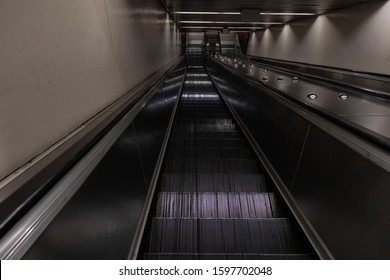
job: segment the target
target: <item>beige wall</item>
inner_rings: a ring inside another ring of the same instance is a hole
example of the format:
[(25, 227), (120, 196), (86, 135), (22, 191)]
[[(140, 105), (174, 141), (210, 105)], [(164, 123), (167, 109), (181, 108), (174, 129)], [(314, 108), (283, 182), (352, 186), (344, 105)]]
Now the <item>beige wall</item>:
[(131, 89), (161, 67), (178, 57), (180, 49), (179, 43), (180, 35), (157, 0), (4, 0), (0, 0), (0, 179), (19, 167), (71, 132), (81, 124)]
[(248, 54), (265, 57), (342, 68), (353, 70), (385, 74), (390, 75), (390, 1), (380, 1), (378, 2), (364, 4), (350, 8), (339, 10), (335, 12), (309, 19), (300, 20), (281, 27), (277, 27), (254, 33), (251, 36), (248, 49)]

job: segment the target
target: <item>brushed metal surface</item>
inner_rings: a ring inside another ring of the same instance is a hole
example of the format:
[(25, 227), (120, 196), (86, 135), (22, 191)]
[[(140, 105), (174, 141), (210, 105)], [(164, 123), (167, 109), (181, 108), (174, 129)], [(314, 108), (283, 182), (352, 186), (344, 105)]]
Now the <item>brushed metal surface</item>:
[[(269, 158), (271, 162), (275, 167), (287, 186), (291, 187), (294, 178), (295, 172), (304, 143), (309, 123), (303, 118), (290, 111), (289, 109), (250, 84), (225, 70), (220, 65), (212, 65), (217, 68), (209, 72), (215, 80), (217, 86), (225, 95), (229, 103), (234, 108), (245, 123), (250, 131)], [(224, 87), (221, 77), (221, 73), (228, 78), (229, 82), (228, 86)]]
[(145, 174), (146, 186), (149, 186), (150, 182), (161, 147), (162, 142), (165, 135), (166, 128), (168, 124), (168, 113), (165, 107), (166, 106), (164, 93), (161, 89), (148, 103), (142, 110), (139, 115), (135, 118), (134, 123), (138, 145), (139, 145), (140, 153), (142, 160), (142, 164)]
[[(293, 109), (293, 104), (282, 98), (278, 98), (266, 90), (262, 93), (260, 84), (253, 84), (255, 89), (247, 109), (246, 125), (274, 168), (284, 180), (283, 172), (289, 171), (296, 174), (293, 179), (292, 194), (319, 235), (336, 259), (388, 259), (390, 250), (387, 240), (390, 228), (390, 220), (386, 213), (390, 211), (388, 204), (390, 176), (387, 163), (389, 159), (389, 154), (382, 150), (378, 156), (379, 161), (371, 159), (377, 152), (377, 147), (371, 144), (371, 150), (365, 141), (361, 141), (353, 135), (348, 133), (336, 125), (327, 123), (319, 116), (308, 117), (311, 113), (303, 107)], [(290, 165), (296, 171), (290, 170), (274, 161), (279, 157), (283, 159), (283, 155), (278, 155), (278, 150), (284, 149), (284, 158), (287, 162), (291, 157), (287, 151), (293, 138), (299, 139), (294, 143), (299, 143), (301, 153), (295, 163)], [(229, 81), (238, 82), (231, 78), (230, 70), (207, 59), (207, 65), (216, 85), (223, 84), (222, 80), (226, 77)], [(237, 74), (242, 78), (241, 82), (252, 84), (251, 80)], [(373, 116), (382, 120), (381, 124), (386, 122), (388, 116)], [(347, 116), (357, 119), (361, 116)]]
[(138, 217), (142, 209), (147, 190), (138, 151), (138, 144), (135, 136), (134, 125), (130, 126), (117, 141), (92, 173), (84, 184), (33, 245), (24, 257), (26, 259), (126, 259), (131, 242), (131, 237), (136, 228)]
[(145, 173), (146, 185), (149, 187), (154, 171), (158, 157), (160, 153), (162, 143), (164, 139), (166, 130), (171, 116), (173, 107), (177, 99), (179, 91), (183, 81), (184, 71), (177, 71), (169, 76), (155, 95), (146, 105), (135, 119), (134, 122), (135, 129), (141, 155), (143, 168)]
[(254, 91), (249, 103), (246, 121), (246, 125), (269, 158), (273, 166), (277, 169), (280, 176), (284, 181), (286, 185), (290, 188), (293, 182), (296, 167), (299, 161), (300, 155), (303, 147), (309, 124), (306, 120), (290, 111), (290, 110), (268, 96), (263, 94), (259, 91)]
[[(49, 225), (23, 258), (30, 259), (126, 259), (143, 209), (148, 187), (154, 172), (156, 160), (160, 152), (162, 139), (172, 111), (171, 102), (167, 102), (164, 90), (172, 90), (178, 94), (182, 80), (176, 79), (176, 75), (183, 77), (184, 71), (174, 71), (166, 81), (175, 81), (175, 87), (168, 87), (161, 85), (157, 92), (145, 105), (131, 124), (107, 153), (80, 189)], [(167, 106), (171, 108), (170, 112), (166, 111)]]
[(304, 150), (292, 193), (336, 259), (390, 259), (390, 245), (388, 238), (390, 231), (390, 206), (388, 202), (390, 195), (390, 173), (369, 162), (323, 131), (312, 125)]

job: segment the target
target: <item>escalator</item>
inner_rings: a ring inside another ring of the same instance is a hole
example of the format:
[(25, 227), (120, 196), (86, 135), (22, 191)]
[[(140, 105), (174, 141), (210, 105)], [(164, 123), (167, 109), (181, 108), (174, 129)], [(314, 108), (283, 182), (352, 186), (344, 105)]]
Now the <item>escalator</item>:
[[(2, 259), (268, 259), (333, 259), (333, 250), (340, 259), (361, 258), (387, 258), (386, 236), (379, 234), (388, 224), (385, 216), (371, 228), (372, 217), (379, 217), (388, 204), (386, 200), (367, 203), (366, 193), (371, 193), (373, 177), (377, 191), (386, 195), (389, 176), (386, 167), (388, 156), (365, 144), (370, 154), (363, 158), (361, 151), (352, 149), (362, 142), (354, 135), (296, 105), (290, 103), (259, 85), (230, 72), (211, 58), (206, 58), (207, 72), (202, 65), (201, 48), (197, 45), (197, 51), (176, 63), (157, 83), (153, 80), (134, 93), (140, 98), (129, 107), (114, 105), (127, 110), (117, 113), (103, 135), (101, 128), (107, 121), (99, 125), (87, 139), (74, 146), (76, 152), (65, 155), (70, 159), (78, 151), (77, 164), (56, 183), (51, 172), (42, 172), (50, 181), (50, 191), (40, 200), (35, 198), (35, 186), (40, 186), (36, 177), (21, 186), (17, 192), (34, 191), (24, 195), (35, 203), (19, 220), (0, 238), (0, 255)], [(356, 216), (355, 207), (344, 208), (346, 200), (351, 205), (371, 205)], [(294, 171), (294, 188), (283, 184), (291, 182), (290, 171)], [(80, 144), (98, 143), (89, 150)], [(331, 254), (321, 237), (333, 247)], [(376, 240), (378, 246), (371, 246), (369, 240)], [(328, 223), (343, 229), (336, 231)], [(342, 191), (336, 198), (333, 191)]]
[(262, 170), (223, 101), (215, 89), (204, 68), (189, 68), (186, 75), (161, 174), (157, 191), (138, 255), (139, 259), (308, 259), (312, 257), (301, 241), (298, 230), (269, 184)]

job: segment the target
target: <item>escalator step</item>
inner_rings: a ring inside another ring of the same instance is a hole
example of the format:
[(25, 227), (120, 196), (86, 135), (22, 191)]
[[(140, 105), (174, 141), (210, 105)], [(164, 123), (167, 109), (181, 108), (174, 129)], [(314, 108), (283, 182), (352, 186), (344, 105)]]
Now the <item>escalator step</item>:
[(193, 119), (195, 118), (177, 118), (175, 121), (175, 125), (178, 124), (214, 124), (229, 125), (233, 124), (233, 122), (231, 118), (222, 118), (218, 119), (214, 118), (215, 119), (205, 118), (199, 118)]
[(249, 149), (243, 148), (230, 148), (226, 149), (216, 148), (182, 148), (178, 147), (176, 148), (170, 148), (168, 152), (166, 157), (170, 159), (251, 159), (251, 154)]
[(161, 191), (170, 192), (266, 192), (267, 188), (264, 176), (259, 174), (188, 174), (166, 173), (162, 175), (161, 187)]
[(236, 131), (236, 128), (234, 124), (218, 124), (220, 123), (212, 124), (195, 124), (187, 123), (189, 124), (182, 123), (178, 123), (174, 125), (174, 131), (215, 131), (228, 132), (232, 132)]
[(204, 114), (213, 113), (227, 113), (227, 110), (223, 108), (215, 109), (209, 110), (211, 109), (205, 108), (201, 108), (203, 107), (197, 108), (180, 108), (179, 106), (178, 111), (178, 113), (198, 113), (206, 113)]
[(186, 98), (182, 98), (180, 101), (180, 105), (178, 106), (185, 105), (192, 105), (199, 106), (206, 105), (204, 106), (215, 105), (219, 105), (223, 104), (221, 99), (219, 98), (205, 98), (200, 99), (192, 98), (194, 99)]
[(144, 259), (149, 260), (309, 260), (311, 256), (304, 254), (237, 254), (239, 253), (231, 254), (206, 254), (208, 253), (203, 254), (183, 253), (179, 254), (173, 253), (144, 253)]
[(248, 159), (240, 160), (201, 160), (179, 159), (168, 159), (165, 164), (165, 172), (168, 173), (240, 173), (245, 174), (258, 172), (257, 165), (256, 161)]
[(232, 132), (236, 131), (236, 126), (233, 124), (176, 124), (174, 128), (175, 131), (209, 131), (228, 132)]
[(210, 193), (204, 192), (200, 193), (188, 192), (184, 193), (172, 192), (160, 192), (158, 197), (156, 217), (177, 218), (275, 218), (280, 217), (276, 202), (274, 193), (230, 193), (226, 192)]
[(186, 118), (196, 118), (201, 117), (199, 118), (204, 118), (206, 117), (211, 119), (216, 118), (228, 118), (230, 117), (228, 113), (226, 112), (221, 113), (205, 112), (196, 112), (198, 111), (190, 112), (183, 112), (177, 111), (176, 115), (176, 119), (185, 117)]
[(171, 139), (170, 144), (171, 147), (175, 147), (198, 148), (246, 148), (246, 144), (244, 140), (242, 139), (217, 138), (213, 139), (202, 139), (182, 138), (174, 138), (176, 139)]
[(214, 139), (219, 137), (220, 138), (241, 138), (241, 135), (239, 131), (222, 131), (224, 132), (216, 131), (177, 131), (173, 130), (172, 133), (172, 137), (175, 138), (191, 138), (195, 139), (204, 138), (210, 138)]
[(203, 99), (202, 101), (192, 102), (194, 101), (188, 102), (190, 101), (184, 102), (180, 102), (178, 108), (186, 108), (190, 109), (195, 108), (193, 109), (202, 108), (206, 108), (210, 109), (214, 108), (219, 109), (224, 109), (226, 108), (224, 104), (220, 101), (221, 102), (205, 102)]
[(151, 253), (241, 253), (264, 254), (292, 254), (299, 253), (295, 246), (288, 219), (284, 218), (248, 219), (186, 219), (164, 218), (153, 218), (149, 251)]

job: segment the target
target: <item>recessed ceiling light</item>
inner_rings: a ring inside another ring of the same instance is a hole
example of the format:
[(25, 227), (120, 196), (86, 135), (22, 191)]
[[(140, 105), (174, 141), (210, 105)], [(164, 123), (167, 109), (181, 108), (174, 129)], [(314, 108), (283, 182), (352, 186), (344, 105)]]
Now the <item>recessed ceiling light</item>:
[(218, 21), (179, 21), (179, 23), (194, 24), (259, 24), (263, 25), (280, 24), (284, 24), (281, 22), (236, 22)]
[(184, 26), (186, 27), (181, 27), (179, 28), (188, 29), (221, 29), (224, 27), (214, 26)]
[(249, 26), (241, 26), (243, 27), (239, 26), (241, 27), (228, 27), (228, 29), (240, 29), (238, 30), (245, 29), (249, 29), (254, 30), (265, 29), (265, 27)]
[(293, 16), (305, 16), (316, 15), (316, 13), (305, 13), (301, 12), (303, 13), (295, 12), (260, 12), (260, 15), (273, 15), (290, 16), (288, 15)]
[(174, 14), (191, 14), (208, 15), (239, 15), (242, 13), (240, 12), (182, 12), (178, 11), (180, 12), (174, 12)]

